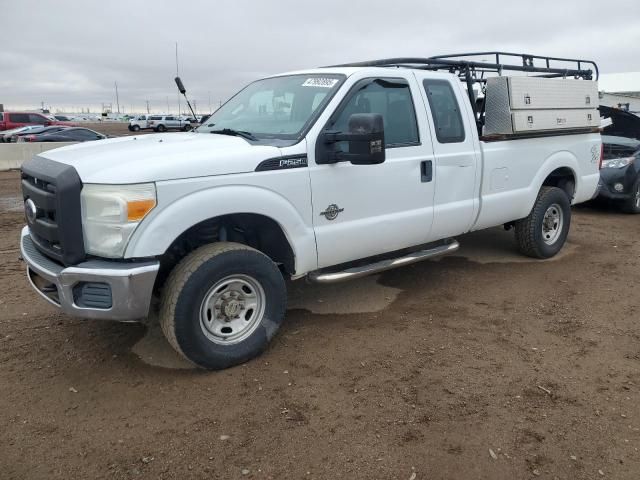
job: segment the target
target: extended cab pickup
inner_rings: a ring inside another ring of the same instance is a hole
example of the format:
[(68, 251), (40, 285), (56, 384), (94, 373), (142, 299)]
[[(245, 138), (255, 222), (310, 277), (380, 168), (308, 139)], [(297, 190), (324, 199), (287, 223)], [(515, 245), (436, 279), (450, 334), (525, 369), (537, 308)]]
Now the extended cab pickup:
[(31, 125), (39, 125), (43, 126), (60, 125), (72, 126), (73, 124), (69, 122), (59, 121), (54, 116), (33, 112), (0, 112), (0, 131), (8, 130)]
[[(487, 102), (475, 101), (468, 63), (461, 82), (456, 74), (435, 71), (442, 59), (426, 70), (397, 60), (369, 63), (288, 73), (258, 80), (239, 92), (194, 132), (124, 137), (48, 150), (23, 165), (22, 186), (28, 225), (22, 230), (21, 249), (31, 283), (40, 294), (68, 314), (89, 318), (134, 321), (147, 317), (153, 296), (159, 297), (159, 319), (168, 340), (176, 350), (201, 368), (218, 369), (241, 363), (262, 352), (286, 316), (286, 278), (305, 278), (317, 282), (336, 282), (452, 252), (459, 246), (452, 236), (499, 225), (514, 227), (518, 245), (525, 255), (548, 259), (561, 249), (569, 231), (572, 204), (592, 199), (598, 185), (601, 139), (597, 129), (578, 123), (558, 130), (483, 134), (484, 116), (497, 115), (490, 103), (491, 88), (486, 88)], [(589, 86), (590, 71), (578, 70), (570, 74), (587, 80), (556, 80)], [(538, 122), (537, 112), (525, 116), (525, 124)], [(504, 128), (517, 130), (515, 121)]]

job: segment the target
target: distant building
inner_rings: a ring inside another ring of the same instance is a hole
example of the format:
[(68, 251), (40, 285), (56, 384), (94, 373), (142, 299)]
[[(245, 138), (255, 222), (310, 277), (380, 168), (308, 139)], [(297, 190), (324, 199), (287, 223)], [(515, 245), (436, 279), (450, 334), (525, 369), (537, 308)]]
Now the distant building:
[(623, 109), (633, 113), (640, 114), (640, 72), (629, 72), (627, 73), (601, 74), (599, 80), (600, 100), (600, 104)]

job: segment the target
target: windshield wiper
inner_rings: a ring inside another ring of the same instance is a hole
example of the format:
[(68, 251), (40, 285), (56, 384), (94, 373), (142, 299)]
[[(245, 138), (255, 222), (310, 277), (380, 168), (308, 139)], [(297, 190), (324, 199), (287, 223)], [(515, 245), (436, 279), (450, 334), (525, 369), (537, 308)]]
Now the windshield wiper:
[(234, 136), (238, 136), (244, 138), (248, 140), (257, 141), (258, 139), (253, 135), (249, 132), (245, 131), (236, 130), (228, 128), (223, 128), (225, 129), (213, 130), (209, 133)]

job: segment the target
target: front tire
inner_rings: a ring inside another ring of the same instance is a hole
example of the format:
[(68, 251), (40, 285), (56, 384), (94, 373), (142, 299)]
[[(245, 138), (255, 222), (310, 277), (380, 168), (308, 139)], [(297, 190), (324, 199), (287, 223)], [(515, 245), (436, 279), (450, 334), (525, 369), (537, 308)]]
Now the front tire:
[(140, 126), (138, 125), (134, 125), (129, 129), (132, 130), (133, 132), (137, 132), (140, 131)]
[(515, 227), (516, 239), (520, 252), (527, 256), (542, 259), (553, 257), (560, 251), (564, 244), (568, 235), (571, 219), (571, 212), (570, 201), (564, 190), (556, 187), (542, 187), (531, 212), (527, 217), (516, 222)]
[(158, 125), (155, 129), (156, 132), (166, 132), (167, 129), (166, 126), (161, 124), (162, 125)]
[(165, 285), (160, 307), (159, 318), (162, 329), (170, 344), (187, 359), (201, 368), (215, 370), (223, 369), (248, 361), (263, 352), (284, 319), (287, 298), (286, 288), (282, 274), (270, 258), (258, 251), (245, 245), (228, 242), (219, 242), (201, 247), (191, 253), (180, 262), (170, 274)]

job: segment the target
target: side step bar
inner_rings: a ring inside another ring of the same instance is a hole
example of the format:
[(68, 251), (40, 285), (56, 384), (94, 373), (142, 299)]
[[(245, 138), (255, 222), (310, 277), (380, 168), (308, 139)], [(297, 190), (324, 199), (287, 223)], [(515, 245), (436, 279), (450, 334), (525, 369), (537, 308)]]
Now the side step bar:
[(459, 244), (456, 240), (452, 240), (451, 242), (428, 249), (417, 251), (410, 254), (395, 258), (388, 259), (365, 265), (349, 268), (342, 271), (336, 271), (332, 272), (324, 271), (316, 271), (308, 274), (308, 278), (311, 282), (325, 284), (340, 282), (354, 279), (391, 269), (415, 263), (454, 252), (459, 249)]

